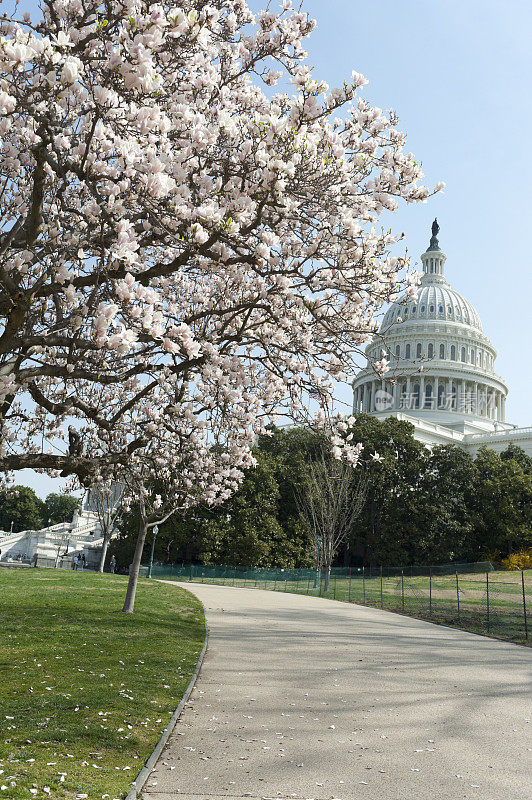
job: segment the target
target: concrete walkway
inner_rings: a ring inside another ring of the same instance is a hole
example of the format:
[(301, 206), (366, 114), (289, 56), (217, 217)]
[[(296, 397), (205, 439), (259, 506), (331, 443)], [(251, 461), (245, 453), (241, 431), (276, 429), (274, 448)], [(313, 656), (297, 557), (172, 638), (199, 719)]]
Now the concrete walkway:
[(214, 800), (225, 798), (301, 798), (355, 800), (522, 800), (532, 797), (531, 764), (530, 650), (521, 647), (381, 611), (317, 598), (248, 589), (185, 584), (205, 605), (210, 634), (206, 659), (190, 701), (142, 795), (145, 800)]

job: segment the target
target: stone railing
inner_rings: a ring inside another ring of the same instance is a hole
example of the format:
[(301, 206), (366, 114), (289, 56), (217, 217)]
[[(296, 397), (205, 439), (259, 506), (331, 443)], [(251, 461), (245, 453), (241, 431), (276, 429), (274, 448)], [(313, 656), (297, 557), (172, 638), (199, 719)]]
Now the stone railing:
[(498, 438), (506, 439), (510, 437), (515, 438), (532, 436), (532, 427), (523, 427), (521, 428), (514, 428), (506, 430), (482, 433), (480, 434), (470, 434), (466, 435), (467, 441), (469, 443), (473, 441), (478, 441), (489, 438), (491, 440)]
[[(60, 523), (37, 530), (29, 529), (18, 532), (12, 532), (0, 531), (0, 547), (9, 543), (14, 543), (28, 535), (42, 535), (52, 541), (58, 541), (68, 536), (75, 538), (81, 538), (85, 535), (94, 534), (97, 526), (93, 523), (87, 524), (73, 528), (71, 523), (65, 522)], [(94, 541), (100, 540), (103, 537), (97, 536)]]

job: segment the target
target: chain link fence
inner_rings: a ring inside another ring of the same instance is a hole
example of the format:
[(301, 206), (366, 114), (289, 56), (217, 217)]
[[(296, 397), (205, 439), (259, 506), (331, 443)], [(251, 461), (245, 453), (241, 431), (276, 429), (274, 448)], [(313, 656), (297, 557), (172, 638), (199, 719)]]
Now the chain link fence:
[[(255, 569), (219, 566), (153, 564), (151, 577), (279, 591), (304, 594), (364, 605), (407, 614), (435, 622), (514, 641), (527, 642), (530, 636), (530, 600), (532, 593), (532, 570), (505, 572), (494, 572), (490, 561), (449, 565), (332, 569), (327, 587), (323, 572), (315, 569)], [(143, 566), (142, 572), (146, 575), (148, 568)]]

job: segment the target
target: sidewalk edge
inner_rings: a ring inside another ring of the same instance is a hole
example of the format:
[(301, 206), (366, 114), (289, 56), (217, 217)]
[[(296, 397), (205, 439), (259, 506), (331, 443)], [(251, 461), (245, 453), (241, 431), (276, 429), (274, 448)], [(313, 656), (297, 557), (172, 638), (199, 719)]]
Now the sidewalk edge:
[(175, 727), (177, 722), (194, 687), (202, 665), (207, 648), (209, 635), (206, 620), (205, 623), (205, 637), (203, 646), (196, 665), (195, 670), (179, 704), (175, 710), (167, 726), (163, 732), (158, 742), (135, 779), (129, 791), (124, 800), (137, 800), (147, 781), (158, 759)]

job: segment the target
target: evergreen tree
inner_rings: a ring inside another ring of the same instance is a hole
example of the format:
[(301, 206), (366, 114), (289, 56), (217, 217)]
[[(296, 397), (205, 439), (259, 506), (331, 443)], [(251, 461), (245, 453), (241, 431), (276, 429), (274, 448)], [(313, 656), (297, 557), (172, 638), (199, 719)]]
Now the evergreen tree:
[(44, 504), (30, 487), (18, 485), (8, 492), (0, 493), (0, 529), (10, 532), (12, 524), (13, 533), (25, 530), (37, 530), (43, 526)]

